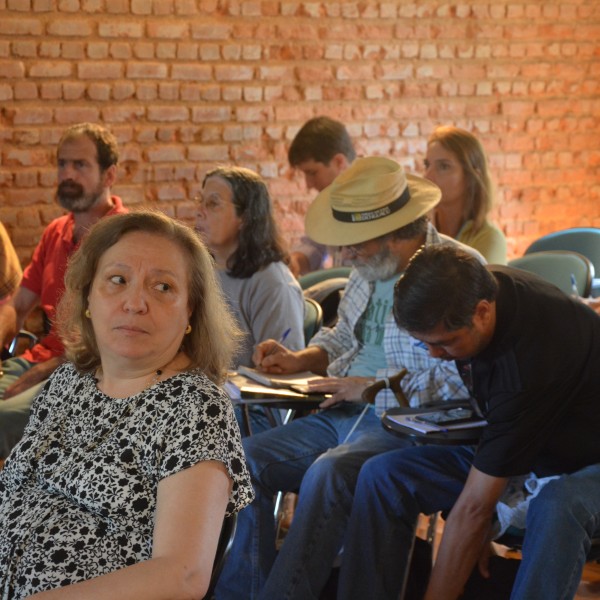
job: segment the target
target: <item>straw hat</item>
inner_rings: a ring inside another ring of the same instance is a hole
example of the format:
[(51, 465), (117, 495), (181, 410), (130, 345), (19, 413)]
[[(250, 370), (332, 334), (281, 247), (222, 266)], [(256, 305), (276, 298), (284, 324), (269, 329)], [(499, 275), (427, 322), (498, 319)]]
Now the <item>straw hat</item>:
[(393, 160), (382, 157), (359, 158), (326, 188), (320, 192), (308, 210), (305, 223), (307, 235), (316, 242), (336, 246), (357, 244), (387, 234), (408, 224), (431, 211), (440, 200), (441, 192), (437, 186), (426, 179), (405, 173), (401, 165)]

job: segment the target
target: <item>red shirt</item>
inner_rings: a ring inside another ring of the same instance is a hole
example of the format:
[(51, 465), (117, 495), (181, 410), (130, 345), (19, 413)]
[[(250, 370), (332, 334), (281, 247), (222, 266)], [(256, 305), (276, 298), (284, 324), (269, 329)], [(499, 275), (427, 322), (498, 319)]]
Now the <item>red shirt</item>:
[[(73, 231), (74, 219), (73, 214), (69, 213), (52, 221), (43, 232), (42, 237), (34, 252), (31, 263), (25, 268), (21, 285), (40, 297), (40, 305), (52, 325), (48, 334), (30, 350), (26, 350), (21, 357), (27, 360), (37, 363), (46, 361), (54, 357), (61, 356), (64, 352), (63, 346), (58, 336), (54, 325), (55, 309), (64, 291), (64, 278), (68, 259), (78, 246), (73, 240)], [(104, 216), (128, 212), (120, 198), (116, 196), (111, 196), (113, 207)]]

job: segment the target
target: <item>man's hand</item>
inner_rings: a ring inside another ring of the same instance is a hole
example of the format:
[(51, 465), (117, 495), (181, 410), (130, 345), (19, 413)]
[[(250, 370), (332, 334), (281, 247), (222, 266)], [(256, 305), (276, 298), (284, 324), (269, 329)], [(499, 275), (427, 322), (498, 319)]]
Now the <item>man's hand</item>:
[(316, 374), (325, 375), (329, 361), (327, 353), (318, 346), (310, 346), (302, 350), (295, 351), (291, 351), (272, 339), (262, 342), (256, 346), (253, 354), (252, 359), (257, 368), (267, 373), (275, 374), (290, 373), (296, 373), (304, 371), (309, 371)]
[(14, 396), (47, 379), (58, 366), (64, 362), (64, 358), (54, 358), (44, 362), (36, 364), (21, 375), (14, 383), (7, 387), (4, 393), (3, 399), (6, 400)]
[(299, 363), (297, 353), (291, 351), (286, 348), (274, 340), (270, 339), (260, 343), (256, 346), (252, 358), (254, 364), (261, 370), (267, 373), (279, 374), (284, 373), (294, 373), (303, 370)]
[(311, 392), (328, 393), (332, 394), (331, 398), (327, 399), (318, 406), (321, 408), (328, 408), (337, 404), (343, 401), (358, 402), (362, 401), (362, 392), (374, 382), (373, 378), (361, 377), (345, 377), (339, 378), (327, 377), (325, 378), (309, 382), (308, 385)]

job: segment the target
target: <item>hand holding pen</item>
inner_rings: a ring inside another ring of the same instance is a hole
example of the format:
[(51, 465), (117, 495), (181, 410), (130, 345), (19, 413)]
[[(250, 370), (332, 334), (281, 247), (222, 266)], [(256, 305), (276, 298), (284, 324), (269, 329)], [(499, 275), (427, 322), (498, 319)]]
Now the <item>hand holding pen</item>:
[(253, 354), (252, 359), (257, 368), (269, 373), (293, 373), (299, 370), (296, 365), (297, 360), (294, 352), (290, 351), (283, 345), (292, 330), (288, 328), (282, 335), (278, 341), (272, 340), (266, 340), (258, 344), (255, 349)]

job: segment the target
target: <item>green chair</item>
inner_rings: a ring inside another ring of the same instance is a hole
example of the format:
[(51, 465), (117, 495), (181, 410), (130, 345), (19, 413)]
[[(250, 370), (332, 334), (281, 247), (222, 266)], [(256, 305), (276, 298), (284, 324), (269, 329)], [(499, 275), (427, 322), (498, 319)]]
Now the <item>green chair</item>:
[(572, 278), (577, 288), (578, 295), (584, 297), (589, 296), (594, 272), (594, 268), (589, 259), (579, 253), (567, 251), (539, 251), (509, 261), (508, 265), (517, 268), (534, 273), (557, 286), (568, 295), (574, 294)]
[(323, 323), (323, 311), (320, 304), (315, 300), (311, 298), (305, 297), (304, 329), (305, 344), (307, 345), (310, 340), (317, 332), (321, 327)]
[(533, 242), (525, 251), (525, 255), (542, 251), (559, 250), (576, 252), (588, 258), (591, 262), (596, 273), (592, 275), (592, 283), (591, 296), (600, 296), (600, 228), (584, 227), (578, 227), (557, 231), (543, 236)]
[(336, 267), (314, 271), (298, 277), (298, 281), (302, 289), (305, 290), (316, 284), (329, 279), (343, 277), (348, 278), (352, 267), (340, 266), (342, 267)]

